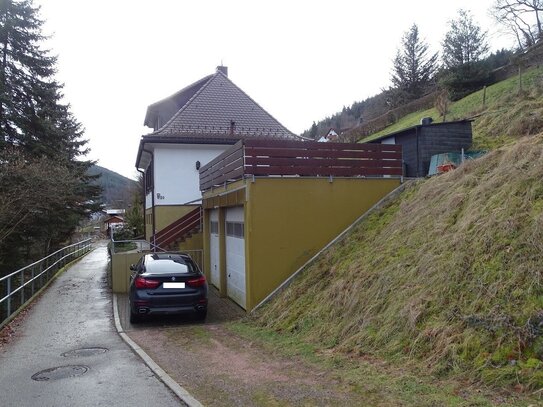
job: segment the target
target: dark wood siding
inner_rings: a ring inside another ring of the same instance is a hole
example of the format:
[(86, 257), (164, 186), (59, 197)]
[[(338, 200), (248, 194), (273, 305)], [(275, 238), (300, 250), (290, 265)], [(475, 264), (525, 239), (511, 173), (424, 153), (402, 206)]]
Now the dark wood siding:
[(428, 125), (420, 125), (395, 133), (394, 133), (373, 142), (381, 143), (384, 140), (395, 137), (395, 144), (402, 146), (404, 166), (404, 175), (407, 177), (423, 177), (427, 175), (429, 167), (431, 156), (437, 154), (449, 152), (460, 152), (463, 147), (466, 150), (471, 147), (472, 139), (471, 121), (462, 121), (460, 122), (439, 123)]
[(471, 147), (472, 141), (472, 137), (471, 122), (467, 121), (463, 122), (451, 123), (447, 125), (439, 125), (421, 126), (419, 130), (419, 176), (427, 176), (430, 162), (432, 155), (450, 152), (460, 152), (462, 148), (466, 150)]

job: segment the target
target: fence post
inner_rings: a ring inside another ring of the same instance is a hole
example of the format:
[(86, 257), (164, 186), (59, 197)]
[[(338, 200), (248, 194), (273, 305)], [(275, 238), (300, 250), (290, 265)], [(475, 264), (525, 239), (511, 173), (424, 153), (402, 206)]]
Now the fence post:
[(11, 314), (11, 278), (10, 276), (7, 280), (7, 317), (8, 319)]
[[(31, 267), (31, 296), (34, 296), (35, 290), (35, 283), (34, 279), (35, 275), (35, 268), (33, 267)], [(41, 266), (41, 261), (40, 264)]]
[(24, 269), (23, 269), (20, 274), (20, 286), (21, 288), (20, 293), (21, 291), (20, 298), (20, 305), (24, 304), (25, 295), (24, 294), (25, 289), (24, 280)]

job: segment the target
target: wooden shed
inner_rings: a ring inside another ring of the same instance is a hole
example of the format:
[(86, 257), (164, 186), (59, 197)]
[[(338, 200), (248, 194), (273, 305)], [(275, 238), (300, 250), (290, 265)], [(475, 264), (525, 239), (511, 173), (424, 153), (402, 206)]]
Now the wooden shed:
[(376, 138), (368, 142), (375, 143), (401, 145), (403, 153), (404, 173), (405, 177), (425, 177), (428, 173), (431, 157), (437, 154), (452, 152), (459, 152), (463, 149), (466, 150), (472, 146), (472, 131), (471, 120), (461, 120), (461, 121), (421, 124)]

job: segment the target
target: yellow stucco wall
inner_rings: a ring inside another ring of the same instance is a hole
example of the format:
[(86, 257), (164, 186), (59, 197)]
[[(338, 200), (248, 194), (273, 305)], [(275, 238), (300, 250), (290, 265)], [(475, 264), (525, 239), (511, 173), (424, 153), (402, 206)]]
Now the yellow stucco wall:
[(201, 231), (200, 233), (196, 233), (179, 244), (178, 250), (186, 253), (190, 255), (193, 260), (197, 263), (201, 270), (205, 273), (205, 269), (203, 257), (203, 234)]
[(247, 183), (248, 188), (245, 217), (247, 304), (247, 311), (255, 306), (323, 247), (376, 203), (386, 195), (400, 185), (400, 179), (372, 179), (338, 178), (330, 182), (328, 178), (317, 179), (285, 178), (280, 179), (266, 178)]
[(145, 219), (144, 217), (145, 225), (145, 240), (149, 241), (152, 234), (152, 210), (150, 209), (146, 209), (145, 212)]
[(165, 206), (155, 206), (155, 213), (156, 231), (158, 232), (196, 208), (199, 205), (172, 205), (168, 206), (164, 205)]
[(111, 264), (112, 270), (112, 291), (115, 293), (128, 293), (129, 279), (131, 272), (129, 268), (131, 264), (136, 264), (143, 255), (143, 253), (119, 253), (112, 255), (112, 260)]
[(334, 178), (331, 183), (328, 178), (257, 178), (254, 182), (248, 181), (231, 186), (229, 190), (213, 191), (217, 194), (207, 192), (204, 196), (204, 237), (203, 241), (205, 266), (209, 271), (209, 210), (218, 207), (222, 209), (219, 216), (221, 251), (220, 267), (221, 282), (220, 295), (226, 295), (226, 287), (224, 231), (224, 211), (226, 207), (241, 205), (245, 206), (245, 244), (247, 312), (254, 307), (328, 243), (386, 195), (400, 185), (400, 179)]

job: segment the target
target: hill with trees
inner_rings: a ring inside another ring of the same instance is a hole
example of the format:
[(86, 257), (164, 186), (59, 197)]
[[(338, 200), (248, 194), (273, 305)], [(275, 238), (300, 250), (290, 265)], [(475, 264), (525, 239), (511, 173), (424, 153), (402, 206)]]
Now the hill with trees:
[[(363, 127), (375, 120), (388, 116), (386, 125), (408, 113), (418, 110), (422, 107), (427, 108), (437, 105), (445, 106), (450, 102), (460, 99), (466, 95), (503, 79), (496, 70), (508, 65), (518, 65), (518, 61), (531, 43), (522, 42), (516, 51), (502, 49), (489, 54), (486, 34), (474, 20), (469, 11), (459, 10), (457, 15), (449, 21), (448, 30), (443, 38), (441, 53), (431, 52), (419, 31), (417, 24), (413, 24), (403, 35), (395, 57), (392, 62), (391, 85), (380, 93), (344, 108), (339, 112), (318, 122), (314, 122), (310, 128), (302, 133), (302, 136), (317, 139), (327, 134), (331, 127), (343, 134), (354, 128)], [(383, 128), (369, 125), (367, 131), (345, 134), (340, 139), (347, 141), (357, 141), (356, 135), (367, 136), (374, 130), (379, 131)], [(503, 18), (496, 19), (503, 22)]]
[(138, 182), (108, 169), (97, 165), (92, 165), (87, 172), (90, 176), (96, 176), (94, 183), (101, 188), (101, 200), (107, 207), (124, 208), (132, 202), (132, 197), (134, 190), (138, 188)]

